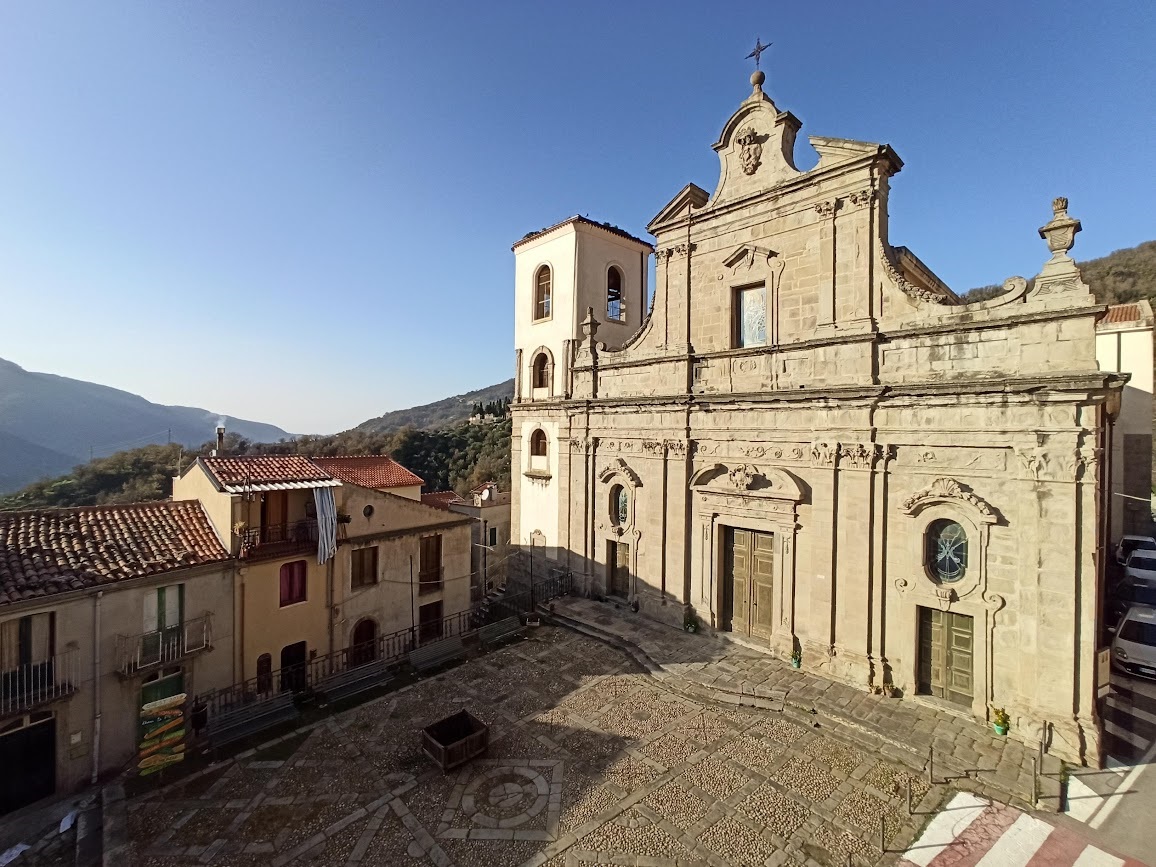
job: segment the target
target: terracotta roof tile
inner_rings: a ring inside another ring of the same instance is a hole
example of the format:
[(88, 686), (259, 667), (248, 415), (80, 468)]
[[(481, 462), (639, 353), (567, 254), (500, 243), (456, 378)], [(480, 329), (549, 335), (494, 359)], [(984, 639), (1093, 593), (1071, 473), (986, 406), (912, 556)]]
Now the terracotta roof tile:
[(332, 480), (331, 476), (309, 458), (301, 455), (270, 455), (260, 456), (209, 457), (200, 459), (222, 485), (264, 484), (321, 481)]
[(1101, 321), (1110, 324), (1115, 324), (1142, 320), (1142, 316), (1140, 305), (1135, 303), (1127, 303), (1125, 304), (1118, 304), (1109, 306), (1104, 317)]
[(175, 501), (85, 508), (0, 512), (0, 605), (224, 560), (230, 557), (213, 531), (199, 501)]
[(575, 215), (552, 226), (536, 231), (528, 233), (512, 245), (514, 249), (538, 237), (549, 233), (563, 226), (573, 223), (579, 223), (591, 226), (609, 233), (643, 245), (653, 250), (653, 246), (648, 242), (629, 233), (609, 223), (601, 223), (579, 215)]
[(422, 494), (421, 498), (421, 502), (426, 505), (450, 511), (450, 505), (462, 504), (466, 503), (453, 490), (448, 491), (436, 492)]
[(424, 480), (397, 462), (387, 455), (375, 456), (351, 456), (317, 457), (312, 459), (317, 465), (343, 482), (373, 489), (381, 489), (420, 485), (424, 484)]

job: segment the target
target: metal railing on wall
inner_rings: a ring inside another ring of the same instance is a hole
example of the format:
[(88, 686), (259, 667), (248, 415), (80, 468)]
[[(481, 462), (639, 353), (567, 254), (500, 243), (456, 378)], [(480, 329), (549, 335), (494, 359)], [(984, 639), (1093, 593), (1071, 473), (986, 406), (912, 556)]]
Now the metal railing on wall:
[(0, 672), (0, 716), (33, 709), (38, 706), (72, 694), (76, 691), (79, 680), (79, 651), (73, 648), (51, 656), (42, 662), (22, 665)]
[(467, 637), (489, 623), (528, 613), (537, 605), (571, 592), (573, 585), (571, 572), (560, 573), (533, 585), (532, 590), (490, 598), (439, 620), (416, 623), (413, 627), (382, 635), (373, 640), (311, 659), (303, 663), (272, 670), (228, 687), (209, 691), (196, 697), (194, 704), (204, 706), (207, 718), (270, 698), (286, 691), (304, 693), (317, 687), (324, 679), (372, 662), (402, 664), (412, 649), (450, 637)]
[(122, 674), (129, 675), (141, 670), (173, 663), (189, 655), (210, 649), (212, 640), (211, 625), (211, 614), (206, 614), (186, 621), (175, 626), (131, 636), (118, 635), (116, 643), (117, 670)]

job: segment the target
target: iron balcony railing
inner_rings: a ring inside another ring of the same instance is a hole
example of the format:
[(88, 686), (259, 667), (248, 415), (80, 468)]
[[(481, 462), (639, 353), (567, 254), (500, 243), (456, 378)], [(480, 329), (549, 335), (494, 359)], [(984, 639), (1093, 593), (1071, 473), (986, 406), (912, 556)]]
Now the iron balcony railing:
[(311, 659), (307, 662), (272, 670), (228, 687), (211, 690), (196, 697), (194, 705), (199, 715), (194, 717), (194, 727), (202, 726), (213, 716), (254, 704), (285, 691), (297, 693), (308, 692), (326, 678), (374, 661), (382, 661), (392, 665), (401, 665), (413, 648), (454, 636), (469, 637), (483, 626), (507, 618), (531, 613), (536, 605), (573, 592), (573, 575), (567, 570), (534, 585), (534, 590), (504, 594), (438, 620), (417, 623), (411, 628), (377, 636), (374, 640)]
[(79, 681), (79, 654), (76, 647), (51, 656), (43, 662), (21, 665), (13, 669), (0, 672), (0, 717), (24, 712), (68, 696), (76, 692)]
[(316, 548), (318, 540), (318, 527), (315, 519), (302, 519), (295, 521), (243, 529), (237, 533), (240, 539), (240, 553), (242, 557), (251, 557), (271, 556)]
[(128, 676), (140, 671), (174, 663), (190, 655), (212, 649), (211, 614), (205, 614), (175, 626), (131, 636), (117, 635), (117, 669), (120, 674)]

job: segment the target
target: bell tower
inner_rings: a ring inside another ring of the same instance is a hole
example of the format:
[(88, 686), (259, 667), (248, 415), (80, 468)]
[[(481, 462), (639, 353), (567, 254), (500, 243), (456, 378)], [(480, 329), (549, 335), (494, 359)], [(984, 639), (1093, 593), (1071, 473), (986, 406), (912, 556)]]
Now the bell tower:
[(566, 541), (559, 539), (560, 498), (564, 496), (558, 477), (560, 438), (566, 434), (564, 402), (572, 395), (571, 367), (574, 351), (583, 335), (582, 322), (591, 307), (598, 324), (598, 340), (610, 349), (620, 347), (642, 326), (647, 300), (648, 257), (654, 250), (650, 244), (614, 226), (576, 216), (546, 229), (529, 234), (513, 245), (515, 257), (515, 376), (512, 441), (512, 533), (514, 544), (544, 546), (551, 557)]

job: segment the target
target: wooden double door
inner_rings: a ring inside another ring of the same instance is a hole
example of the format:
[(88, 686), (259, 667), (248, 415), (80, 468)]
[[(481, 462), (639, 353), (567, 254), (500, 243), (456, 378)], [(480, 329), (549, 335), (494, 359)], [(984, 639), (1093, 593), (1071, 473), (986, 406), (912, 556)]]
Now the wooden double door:
[(974, 632), (973, 617), (926, 607), (918, 607), (918, 692), (936, 696), (958, 704), (970, 707), (974, 696), (973, 676)]
[(725, 630), (747, 635), (770, 636), (774, 623), (773, 584), (774, 560), (774, 533), (726, 527), (723, 536), (722, 625)]

